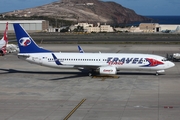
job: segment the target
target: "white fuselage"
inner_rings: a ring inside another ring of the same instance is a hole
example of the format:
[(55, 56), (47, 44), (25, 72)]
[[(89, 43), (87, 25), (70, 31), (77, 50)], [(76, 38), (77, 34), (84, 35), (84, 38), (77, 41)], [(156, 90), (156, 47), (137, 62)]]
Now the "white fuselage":
[(6, 44), (6, 43), (2, 38), (0, 41), (0, 48), (1, 50), (3, 46), (4, 47)]
[(174, 63), (171, 62), (166, 60), (166, 58), (157, 55), (145, 54), (138, 54), (132, 53), (134, 54), (126, 53), (74, 53), (55, 53), (51, 51), (39, 47), (35, 42), (24, 29), (20, 24), (16, 23), (13, 24), (16, 35), (17, 41), (20, 51), (18, 55), (18, 57), (26, 60), (32, 63), (38, 64), (44, 66), (56, 68), (73, 68), (78, 69), (82, 71), (85, 70), (89, 70), (89, 73), (99, 72), (100, 74), (109, 75), (113, 75), (117, 73), (117, 71), (125, 69), (130, 70), (152, 70), (156, 71), (156, 74), (160, 72), (164, 72), (164, 69), (170, 68), (174, 66)]
[[(83, 68), (94, 69), (101, 67), (109, 67), (109, 66), (117, 68), (115, 69), (117, 70), (121, 70), (125, 69), (130, 70), (155, 70), (153, 71), (163, 70), (174, 66), (174, 63), (171, 62), (166, 60), (165, 58), (157, 55), (143, 54), (139, 54), (119, 53), (71, 53), (53, 53), (57, 58), (61, 65), (57, 65), (52, 55), (52, 53), (31, 53), (27, 54), (19, 53), (18, 55), (25, 59), (26, 60), (32, 63), (38, 64), (44, 66), (46, 66), (56, 68), (75, 68), (77, 69), (83, 67)], [(22, 57), (23, 55), (26, 56), (30, 56), (28, 57)]]

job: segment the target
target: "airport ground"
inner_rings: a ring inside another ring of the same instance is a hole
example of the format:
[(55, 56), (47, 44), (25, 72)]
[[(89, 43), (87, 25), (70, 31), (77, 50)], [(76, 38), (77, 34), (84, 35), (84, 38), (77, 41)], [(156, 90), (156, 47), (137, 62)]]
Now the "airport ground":
[[(157, 76), (151, 71), (120, 71), (118, 74), (119, 77), (110, 78), (96, 77), (94, 78), (90, 77), (85, 73), (81, 73), (80, 71), (68, 69), (55, 69), (34, 65), (22, 60), (18, 59), (16, 54), (9, 54), (0, 58), (0, 120), (62, 120), (69, 117), (69, 120), (179, 120), (180, 106), (180, 63), (175, 61), (175, 67), (167, 70), (164, 74)], [(152, 45), (132, 44), (81, 44), (81, 45), (85, 52), (108, 52), (145, 53), (149, 53), (164, 56), (168, 53), (169, 54), (180, 51), (180, 46), (173, 44), (158, 45), (150, 44)], [(78, 52), (77, 44), (41, 44), (42, 47), (55, 51), (68, 52)], [(74, 109), (73, 115), (66, 116)], [(81, 105), (75, 109), (78, 104)]]

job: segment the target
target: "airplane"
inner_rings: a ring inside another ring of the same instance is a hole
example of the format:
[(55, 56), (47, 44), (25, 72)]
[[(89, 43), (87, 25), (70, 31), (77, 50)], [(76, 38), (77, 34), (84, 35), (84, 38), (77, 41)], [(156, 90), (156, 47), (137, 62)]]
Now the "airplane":
[(5, 55), (7, 51), (6, 48), (6, 47), (8, 43), (7, 33), (8, 29), (8, 23), (7, 21), (6, 26), (3, 37), (2, 38), (0, 41), (0, 55), (3, 56)]
[(6, 26), (3, 37), (2, 38), (0, 41), (0, 55), (3, 56), (7, 53), (10, 53), (19, 51), (18, 46), (14, 44), (8, 44), (8, 39), (7, 35), (8, 27), (8, 23), (7, 21)]
[(67, 52), (63, 53), (59, 52), (55, 52), (39, 47), (26, 31), (19, 23), (15, 23), (13, 24), (17, 40), (18, 45), (20, 50), (18, 54), (18, 58), (25, 60), (31, 63), (37, 64), (43, 66), (62, 69), (67, 68), (81, 70), (79, 71), (87, 70), (89, 71), (89, 75), (93, 75), (94, 72), (99, 74), (102, 75), (113, 75), (117, 74), (118, 71), (123, 70), (146, 70), (155, 71), (157, 76), (160, 73), (162, 73), (166, 71), (164, 70), (172, 67), (176, 65), (174, 63), (169, 61), (164, 57), (158, 55), (148, 54), (125, 53), (100, 53), (102, 54), (96, 53), (71, 53)]

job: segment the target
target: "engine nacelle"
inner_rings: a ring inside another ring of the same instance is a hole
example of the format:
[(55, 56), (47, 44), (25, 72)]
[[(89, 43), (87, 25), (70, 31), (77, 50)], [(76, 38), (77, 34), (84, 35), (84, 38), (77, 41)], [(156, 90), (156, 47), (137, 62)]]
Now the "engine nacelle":
[(100, 67), (99, 70), (100, 74), (110, 75), (114, 75), (118, 72), (117, 71), (115, 67)]

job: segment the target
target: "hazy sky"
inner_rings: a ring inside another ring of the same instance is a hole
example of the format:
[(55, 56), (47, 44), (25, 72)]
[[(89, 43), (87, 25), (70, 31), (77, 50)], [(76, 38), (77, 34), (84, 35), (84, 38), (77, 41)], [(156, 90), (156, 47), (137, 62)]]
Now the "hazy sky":
[[(101, 0), (104, 1), (113, 1), (120, 4), (125, 7), (134, 10), (137, 14), (144, 15), (180, 15), (180, 11), (179, 13), (180, 7), (180, 0)], [(53, 2), (59, 0), (0, 0), (0, 13), (16, 10), (21, 9), (29, 8), (38, 6)]]

